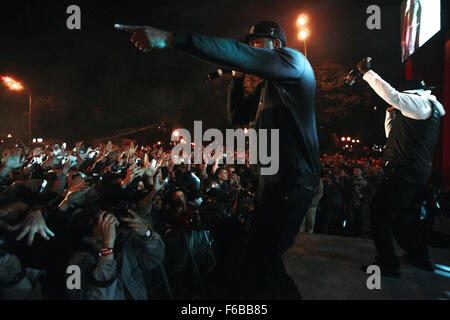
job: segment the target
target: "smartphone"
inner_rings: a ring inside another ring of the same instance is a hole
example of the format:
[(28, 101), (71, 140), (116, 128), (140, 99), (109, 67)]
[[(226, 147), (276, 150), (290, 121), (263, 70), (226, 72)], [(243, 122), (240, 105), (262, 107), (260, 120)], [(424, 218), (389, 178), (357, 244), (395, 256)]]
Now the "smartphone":
[(44, 190), (47, 184), (47, 180), (44, 179), (42, 183), (41, 188), (39, 192), (42, 193)]

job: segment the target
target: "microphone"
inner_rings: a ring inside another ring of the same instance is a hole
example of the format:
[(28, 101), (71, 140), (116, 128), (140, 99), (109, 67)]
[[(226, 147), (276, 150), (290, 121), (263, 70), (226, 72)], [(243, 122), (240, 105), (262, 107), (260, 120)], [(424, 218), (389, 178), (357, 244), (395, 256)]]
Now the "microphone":
[(220, 68), (216, 70), (218, 71), (213, 72), (209, 74), (208, 75), (208, 80), (213, 80), (217, 78), (221, 77), (225, 74), (231, 73), (233, 71), (230, 69)]
[[(359, 68), (355, 68), (348, 73), (344, 81), (344, 84), (349, 86), (350, 87), (360, 78), (361, 78), (363, 74), (357, 69)], [(371, 57), (366, 57), (368, 58), (364, 59), (365, 61), (369, 62), (371, 61)]]

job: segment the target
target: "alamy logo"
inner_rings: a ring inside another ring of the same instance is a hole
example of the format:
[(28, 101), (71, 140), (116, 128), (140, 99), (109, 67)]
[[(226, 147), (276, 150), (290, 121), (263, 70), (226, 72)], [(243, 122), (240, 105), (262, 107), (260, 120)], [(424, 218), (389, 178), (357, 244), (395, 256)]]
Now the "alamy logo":
[(380, 267), (376, 265), (369, 265), (367, 269), (367, 274), (371, 274), (368, 278), (366, 282), (367, 288), (370, 290), (377, 289), (381, 289), (381, 274)]
[(67, 7), (66, 13), (71, 15), (67, 18), (66, 23), (66, 25), (69, 30), (80, 30), (81, 28), (81, 10), (79, 6), (75, 5), (71, 5)]
[[(246, 139), (248, 139), (248, 164), (260, 164), (260, 175), (275, 175), (279, 169), (279, 129), (271, 129), (269, 133), (267, 129), (226, 129), (226, 164), (235, 164), (236, 159), (238, 164), (246, 164)], [(210, 128), (203, 133), (202, 128), (202, 121), (194, 121), (194, 140), (192, 140), (190, 132), (186, 129), (179, 129), (173, 132), (171, 138), (172, 142), (180, 142), (171, 150), (171, 159), (175, 164), (179, 164), (192, 160), (192, 147), (193, 146), (193, 156), (194, 164), (212, 164), (218, 159), (218, 164), (223, 164), (224, 152), (223, 154), (224, 140), (222, 132), (218, 129)], [(213, 141), (204, 148), (203, 148), (203, 141)], [(236, 149), (234, 148), (236, 140)], [(270, 141), (268, 136), (270, 133)]]
[(375, 5), (371, 5), (367, 8), (366, 13), (371, 15), (367, 18), (366, 25), (369, 30), (379, 29), (378, 30), (382, 29), (381, 28), (381, 10), (379, 6)]
[(66, 270), (66, 274), (68, 275), (67, 279), (66, 284), (67, 289), (72, 290), (77, 289), (81, 289), (81, 270), (79, 266), (77, 265), (69, 265)]

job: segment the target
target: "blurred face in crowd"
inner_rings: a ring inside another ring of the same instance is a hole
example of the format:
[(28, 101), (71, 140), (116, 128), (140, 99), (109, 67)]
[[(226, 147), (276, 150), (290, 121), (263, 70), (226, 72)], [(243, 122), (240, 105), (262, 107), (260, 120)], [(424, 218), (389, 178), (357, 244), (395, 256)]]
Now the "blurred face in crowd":
[(185, 201), (185, 197), (183, 192), (181, 191), (176, 191), (172, 196), (172, 200), (175, 201), (176, 201), (181, 204), (181, 203), (185, 204), (186, 203)]
[(362, 173), (362, 170), (359, 168), (354, 168), (353, 171), (353, 176), (356, 177), (361, 177)]
[(372, 171), (375, 176), (379, 176), (383, 175), (383, 171), (382, 167), (381, 167), (377, 165), (378, 166), (374, 167)]
[(333, 168), (332, 166), (332, 172), (335, 176), (339, 176), (341, 170), (338, 166), (334, 166)]
[(364, 165), (364, 169), (367, 171), (370, 170), (370, 164), (366, 162)]
[(155, 196), (154, 204), (154, 208), (157, 210), (161, 210), (163, 205), (162, 199), (160, 195), (159, 194)]
[(222, 168), (221, 168), (218, 174), (218, 178), (220, 182), (228, 180), (228, 174), (227, 170), (226, 170)]

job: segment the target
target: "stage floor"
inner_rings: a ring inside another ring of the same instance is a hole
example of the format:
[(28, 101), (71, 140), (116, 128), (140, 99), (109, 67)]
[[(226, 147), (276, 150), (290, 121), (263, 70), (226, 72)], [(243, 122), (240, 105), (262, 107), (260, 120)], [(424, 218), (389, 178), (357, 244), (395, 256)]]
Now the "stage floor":
[[(372, 263), (375, 255), (375, 249), (372, 241), (364, 239), (334, 236), (299, 233), (294, 244), (285, 254), (284, 259), (287, 271), (295, 281), (305, 300), (312, 300), (337, 299), (341, 300), (364, 299), (439, 299), (450, 300), (450, 250), (430, 248), (430, 254), (439, 268), (433, 274), (408, 265), (402, 257), (402, 279), (397, 279), (381, 276), (381, 289), (368, 290), (366, 283), (369, 276), (360, 269), (363, 264)], [(403, 255), (401, 249), (397, 246), (397, 255)]]

